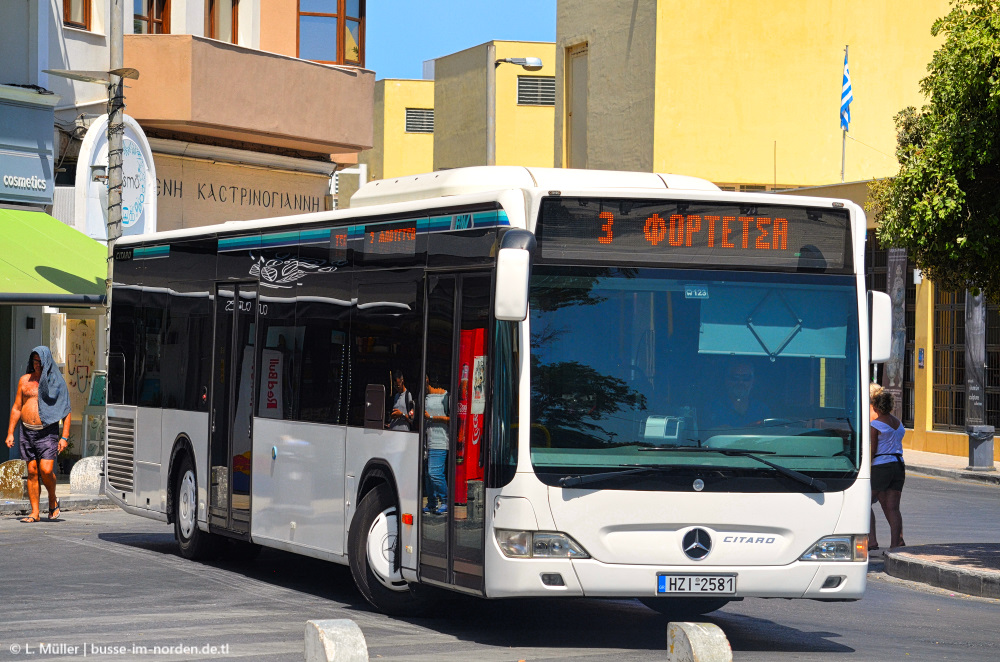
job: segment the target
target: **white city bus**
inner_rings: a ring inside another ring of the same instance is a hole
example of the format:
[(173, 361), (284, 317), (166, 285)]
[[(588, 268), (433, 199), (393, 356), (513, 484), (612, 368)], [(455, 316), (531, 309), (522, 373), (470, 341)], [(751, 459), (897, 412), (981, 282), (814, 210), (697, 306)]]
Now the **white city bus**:
[[(888, 358), (888, 296), (865, 293), (863, 275), (864, 213), (851, 201), (726, 192), (701, 179), (658, 174), (495, 167), (463, 169), (368, 183), (352, 199), (352, 209), (127, 237), (116, 246), (109, 370), (107, 494), (127, 512), (172, 523), (184, 557), (253, 553), (261, 545), (349, 565), (360, 591), (377, 609), (402, 614), (425, 603), (425, 585), (493, 598), (516, 596), (634, 597), (667, 614), (700, 614), (748, 596), (856, 601), (865, 592), (870, 495), (867, 390), (870, 362)], [(412, 394), (413, 415), (397, 416), (395, 376)]]

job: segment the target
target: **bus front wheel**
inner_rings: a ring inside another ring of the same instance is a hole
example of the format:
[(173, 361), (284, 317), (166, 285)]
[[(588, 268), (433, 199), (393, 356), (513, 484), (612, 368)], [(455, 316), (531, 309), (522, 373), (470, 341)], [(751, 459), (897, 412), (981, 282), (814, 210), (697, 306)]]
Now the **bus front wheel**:
[(418, 613), (425, 607), (425, 601), (416, 595), (413, 588), (403, 579), (395, 561), (395, 555), (399, 553), (398, 528), (398, 511), (393, 494), (388, 485), (380, 484), (361, 499), (351, 523), (348, 543), (350, 567), (354, 581), (365, 599), (379, 611), (393, 615), (404, 615)]
[(175, 481), (174, 500), (174, 523), (175, 535), (182, 556), (191, 560), (208, 559), (215, 555), (218, 547), (214, 536), (199, 529), (197, 521), (197, 481), (193, 462), (186, 453), (181, 459)]

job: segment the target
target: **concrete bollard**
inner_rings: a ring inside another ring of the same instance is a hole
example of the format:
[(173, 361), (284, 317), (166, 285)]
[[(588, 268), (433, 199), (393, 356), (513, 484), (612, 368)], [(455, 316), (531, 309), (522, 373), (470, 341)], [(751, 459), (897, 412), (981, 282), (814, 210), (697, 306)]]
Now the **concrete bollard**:
[(24, 460), (18, 459), (3, 462), (0, 466), (0, 499), (10, 499), (19, 500), (26, 499), (27, 497), (23, 476), (26, 474), (26, 464)]
[(328, 620), (308, 620), (305, 629), (305, 662), (368, 662), (369, 658), (365, 638), (359, 626), (351, 619), (332, 619)]
[(709, 623), (671, 622), (668, 625), (667, 640), (668, 662), (733, 662), (731, 647), (723, 631), (717, 625)]
[(90, 456), (76, 462), (70, 472), (70, 493), (74, 495), (98, 495), (102, 493), (102, 482), (101, 471), (104, 457), (96, 456)]

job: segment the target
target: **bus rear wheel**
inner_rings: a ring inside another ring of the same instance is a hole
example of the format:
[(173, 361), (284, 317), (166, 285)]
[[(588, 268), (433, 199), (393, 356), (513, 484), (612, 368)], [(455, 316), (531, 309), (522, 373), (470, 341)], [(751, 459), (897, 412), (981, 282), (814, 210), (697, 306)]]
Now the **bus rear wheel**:
[(176, 478), (174, 494), (174, 529), (181, 555), (186, 558), (194, 560), (201, 560), (213, 558), (218, 550), (218, 543), (214, 535), (199, 530), (197, 520), (197, 481), (193, 462), (186, 453), (181, 459)]
[(351, 523), (348, 543), (350, 567), (355, 584), (367, 601), (379, 611), (392, 615), (410, 615), (420, 613), (426, 606), (426, 599), (416, 594), (414, 588), (403, 579), (394, 559), (399, 552), (398, 529), (398, 511), (392, 491), (386, 484), (380, 484), (361, 499)]
[(639, 598), (643, 604), (653, 610), (658, 612), (672, 620), (685, 620), (690, 618), (704, 615), (722, 608), (732, 600), (724, 598)]

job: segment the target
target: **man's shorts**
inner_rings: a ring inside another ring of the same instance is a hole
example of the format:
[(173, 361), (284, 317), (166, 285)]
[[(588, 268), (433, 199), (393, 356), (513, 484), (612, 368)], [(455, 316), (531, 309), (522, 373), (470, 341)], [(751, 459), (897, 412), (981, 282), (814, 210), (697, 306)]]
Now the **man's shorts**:
[(871, 469), (871, 491), (876, 492), (889, 490), (902, 491), (905, 479), (905, 465), (900, 461), (893, 461), (885, 463), (873, 465)]
[(20, 424), (20, 450), (21, 458), (27, 462), (39, 460), (55, 460), (58, 454), (59, 428), (60, 423), (56, 422), (40, 430), (31, 430)]

